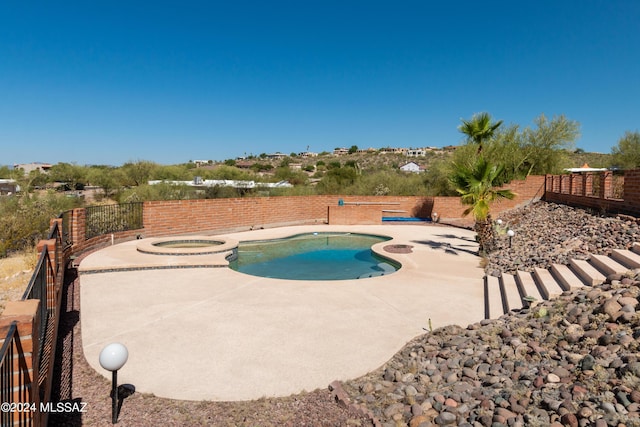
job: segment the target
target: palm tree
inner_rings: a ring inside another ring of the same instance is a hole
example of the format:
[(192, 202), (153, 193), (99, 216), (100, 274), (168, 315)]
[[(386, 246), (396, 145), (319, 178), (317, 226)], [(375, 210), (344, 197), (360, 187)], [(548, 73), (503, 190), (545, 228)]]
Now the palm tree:
[(501, 181), (501, 176), (504, 171), (504, 166), (491, 164), (485, 159), (480, 157), (471, 166), (461, 165), (456, 165), (455, 170), (450, 179), (461, 196), (461, 202), (469, 207), (463, 212), (463, 216), (472, 213), (475, 221), (474, 229), (477, 233), (480, 253), (489, 253), (495, 249), (495, 242), (490, 213), (490, 205), (495, 201), (501, 199), (512, 199), (516, 196), (511, 190), (498, 188)]
[(462, 123), (458, 128), (458, 130), (468, 136), (467, 137), (468, 141), (478, 145), (478, 155), (482, 150), (484, 141), (490, 139), (494, 134), (497, 129), (503, 122), (501, 119), (493, 124), (490, 114), (485, 112), (474, 114), (471, 120), (467, 120), (461, 119)]

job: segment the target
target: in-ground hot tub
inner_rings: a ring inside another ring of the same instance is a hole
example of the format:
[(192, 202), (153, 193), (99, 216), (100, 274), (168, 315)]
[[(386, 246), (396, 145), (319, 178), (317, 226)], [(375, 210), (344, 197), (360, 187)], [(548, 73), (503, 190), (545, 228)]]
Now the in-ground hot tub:
[(238, 241), (232, 239), (208, 236), (184, 236), (182, 237), (170, 237), (151, 239), (147, 239), (138, 243), (137, 250), (142, 253), (158, 255), (176, 255), (180, 256), (213, 254), (231, 251), (235, 250), (238, 246)]

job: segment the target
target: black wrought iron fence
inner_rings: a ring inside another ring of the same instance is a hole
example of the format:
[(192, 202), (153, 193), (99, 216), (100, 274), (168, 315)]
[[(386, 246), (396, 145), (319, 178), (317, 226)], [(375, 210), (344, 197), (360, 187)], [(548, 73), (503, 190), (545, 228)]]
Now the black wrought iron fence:
[(95, 206), (85, 208), (85, 222), (86, 232), (85, 237), (86, 239), (110, 233), (139, 229), (143, 228), (143, 202), (130, 203), (114, 205)]
[(64, 250), (73, 245), (72, 229), (73, 211), (66, 211), (61, 214), (62, 222), (62, 243)]
[[(14, 366), (18, 365), (18, 358), (21, 356), (15, 351), (18, 338), (16, 322), (13, 322), (10, 326), (4, 342), (0, 350), (0, 401), (3, 405), (16, 403), (14, 392), (17, 386), (16, 382), (20, 378), (14, 375)], [(13, 425), (13, 415), (12, 411), (6, 410), (0, 411), (0, 424), (3, 426)]]
[(51, 351), (47, 351), (47, 342), (53, 338), (48, 336), (47, 332), (51, 326), (51, 322), (55, 320), (56, 313), (55, 312), (55, 288), (54, 283), (55, 273), (49, 260), (48, 250), (44, 248), (41, 253), (34, 270), (34, 273), (22, 297), (22, 300), (36, 299), (40, 301), (39, 308), (38, 337), (39, 346), (38, 350), (39, 370), (41, 377), (37, 380), (41, 384), (48, 371), (49, 364), (53, 362)]

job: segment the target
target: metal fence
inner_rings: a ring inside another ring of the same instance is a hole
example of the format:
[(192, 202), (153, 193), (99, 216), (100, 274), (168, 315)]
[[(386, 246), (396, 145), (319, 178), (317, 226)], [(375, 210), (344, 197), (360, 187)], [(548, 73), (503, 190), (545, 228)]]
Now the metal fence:
[(73, 244), (72, 230), (72, 226), (74, 211), (70, 210), (71, 211), (66, 211), (61, 214), (59, 218), (63, 219), (62, 220), (62, 240), (63, 248), (66, 249), (72, 246)]
[[(36, 324), (39, 329), (32, 331), (33, 341), (38, 340), (38, 347), (32, 350), (32, 361), (38, 361), (38, 378), (31, 378), (23, 352), (15, 321), (10, 327), (0, 350), (0, 393), (2, 402), (27, 404), (35, 402), (30, 393), (35, 387), (28, 385), (37, 382), (40, 402), (47, 402), (50, 397), (50, 378), (55, 357), (55, 342), (58, 319), (57, 304), (59, 297), (57, 293), (61, 288), (63, 277), (63, 256), (62, 252), (63, 242), (62, 230), (56, 220), (50, 229), (48, 239), (54, 241), (53, 247), (43, 246), (31, 278), (21, 300), (39, 300)], [(25, 416), (28, 412), (7, 412), (0, 413), (1, 425), (31, 425), (31, 419)]]
[(85, 208), (85, 237), (86, 239), (110, 233), (141, 229), (143, 226), (143, 203), (139, 202), (130, 203), (115, 205), (109, 205), (89, 207)]
[(48, 350), (48, 343), (54, 338), (48, 336), (47, 331), (52, 327), (51, 322), (55, 321), (55, 297), (55, 285), (54, 287), (55, 274), (50, 261), (46, 247), (41, 253), (38, 262), (35, 267), (33, 275), (23, 295), (22, 300), (36, 299), (40, 301), (39, 310), (38, 334), (39, 342), (38, 354), (40, 378), (38, 378), (38, 383), (42, 384), (48, 371), (48, 368), (53, 359), (50, 350)]
[[(0, 350), (1, 359), (0, 360), (0, 402), (12, 404), (16, 401), (14, 394), (14, 390), (17, 386), (16, 381), (19, 380), (14, 374), (14, 368), (18, 363), (20, 355), (15, 353), (16, 345), (19, 339), (17, 333), (17, 327), (15, 321), (10, 326), (8, 333)], [(4, 410), (0, 412), (0, 425), (5, 426), (12, 425), (13, 421), (12, 412)]]
[[(30, 281), (23, 295), (22, 300), (34, 299), (40, 301), (36, 323), (39, 329), (33, 331), (33, 338), (38, 337), (38, 348), (33, 349), (32, 360), (38, 361), (38, 378), (31, 378), (23, 352), (16, 323), (10, 326), (6, 336), (0, 350), (0, 402), (28, 403), (38, 401), (29, 393), (34, 389), (29, 385), (38, 382), (39, 402), (48, 402), (51, 396), (51, 378), (55, 356), (56, 339), (59, 317), (57, 311), (64, 279), (64, 268), (66, 261), (64, 251), (74, 245), (75, 211), (69, 211), (60, 215), (61, 221), (54, 221), (49, 231), (47, 244), (42, 249)], [(122, 205), (101, 206), (85, 208), (86, 239), (100, 235), (109, 233), (139, 229), (143, 228), (143, 203), (130, 203)], [(29, 412), (10, 412), (0, 412), (0, 425), (32, 425), (32, 420), (22, 417)], [(41, 422), (46, 424), (47, 414), (42, 414)]]

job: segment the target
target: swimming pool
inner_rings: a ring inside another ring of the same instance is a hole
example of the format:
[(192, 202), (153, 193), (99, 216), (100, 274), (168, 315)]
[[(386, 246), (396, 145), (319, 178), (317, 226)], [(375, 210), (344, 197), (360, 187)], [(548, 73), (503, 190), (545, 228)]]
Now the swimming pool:
[(236, 257), (230, 261), (230, 268), (236, 271), (256, 276), (272, 278), (296, 280), (344, 280), (380, 276), (394, 273), (401, 266), (393, 261), (375, 254), (371, 249), (374, 244), (390, 240), (390, 238), (381, 236), (349, 233), (305, 233), (282, 239), (243, 242), (239, 244)]

